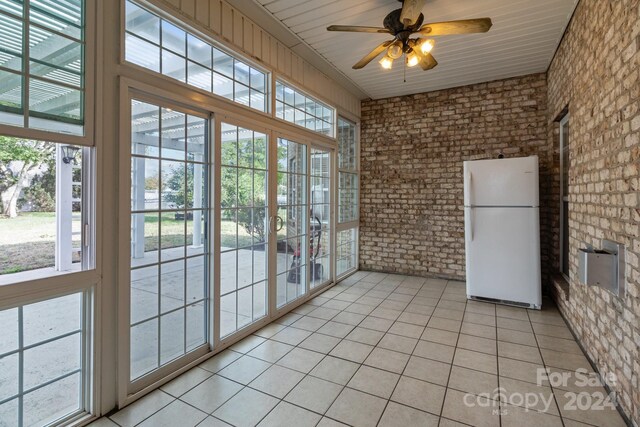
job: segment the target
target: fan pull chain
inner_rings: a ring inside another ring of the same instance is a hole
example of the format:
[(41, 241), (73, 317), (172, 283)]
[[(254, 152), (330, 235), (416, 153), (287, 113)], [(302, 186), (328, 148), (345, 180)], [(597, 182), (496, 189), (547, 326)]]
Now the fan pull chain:
[(406, 83), (406, 78), (407, 62), (407, 58), (405, 53), (404, 63), (403, 72), (403, 82)]

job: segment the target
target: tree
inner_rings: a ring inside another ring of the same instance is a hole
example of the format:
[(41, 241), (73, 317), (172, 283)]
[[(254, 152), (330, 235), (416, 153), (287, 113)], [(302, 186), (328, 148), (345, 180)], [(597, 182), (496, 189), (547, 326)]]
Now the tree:
[[(265, 199), (266, 198), (267, 140), (263, 137), (252, 136), (248, 138), (241, 138), (237, 140), (225, 141), (222, 145), (221, 198), (221, 204), (225, 218), (229, 220), (234, 219), (250, 235), (260, 242), (264, 242), (266, 238), (265, 227), (266, 206)], [(233, 214), (233, 208), (237, 208), (237, 218)]]
[[(186, 169), (182, 163), (178, 169), (171, 169), (170, 173), (163, 174), (163, 187), (172, 191), (165, 195), (165, 200), (173, 205), (177, 208), (184, 208), (188, 206), (193, 206), (194, 170), (194, 164), (188, 163)], [(185, 172), (188, 169), (187, 177), (185, 179)]]
[(24, 188), (29, 186), (32, 180), (37, 176), (42, 174), (48, 170), (47, 159), (54, 155), (56, 144), (39, 141), (26, 140), (17, 138), (0, 136), (0, 200), (2, 204), (2, 214), (12, 218), (17, 216), (17, 203)]

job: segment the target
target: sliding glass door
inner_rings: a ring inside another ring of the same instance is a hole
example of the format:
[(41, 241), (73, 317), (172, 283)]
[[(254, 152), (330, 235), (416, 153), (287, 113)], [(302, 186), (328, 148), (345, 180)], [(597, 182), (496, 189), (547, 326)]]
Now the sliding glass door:
[(332, 266), (333, 242), (332, 188), (333, 150), (298, 141), (229, 117), (217, 123), (211, 113), (192, 110), (174, 102), (140, 94), (130, 99), (130, 278), (128, 290), (128, 322), (123, 320), (123, 330), (128, 332), (128, 350), (121, 355), (129, 361), (127, 394), (136, 393), (219, 346), (223, 346), (248, 332), (251, 327), (287, 309), (311, 291), (331, 282), (334, 275)]
[(268, 139), (266, 134), (222, 122), (221, 128), (220, 195), (219, 225), (220, 229), (220, 337), (224, 338), (266, 316), (267, 312), (268, 255), (269, 251), (268, 237)]
[(131, 233), (130, 314), (130, 380), (134, 381), (153, 373), (207, 343), (208, 327), (208, 241), (206, 233), (209, 214), (208, 179), (209, 172), (208, 149), (209, 120), (207, 116), (154, 102), (132, 99), (131, 104)]
[(276, 304), (279, 308), (299, 298), (307, 292), (309, 244), (308, 227), (308, 171), (307, 146), (284, 138), (278, 138), (277, 149), (277, 210), (275, 220), (275, 226), (277, 238), (276, 280), (277, 284)]

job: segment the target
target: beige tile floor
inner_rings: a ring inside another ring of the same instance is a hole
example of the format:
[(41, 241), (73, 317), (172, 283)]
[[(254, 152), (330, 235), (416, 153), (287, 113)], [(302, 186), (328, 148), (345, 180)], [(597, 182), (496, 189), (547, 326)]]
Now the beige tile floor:
[(93, 426), (255, 426), (461, 426), (625, 426), (616, 409), (573, 409), (573, 397), (582, 396), (582, 402), (606, 392), (600, 386), (578, 387), (574, 380), (560, 385), (538, 380), (538, 370), (546, 368), (555, 373), (571, 373), (578, 368), (592, 369), (553, 304), (546, 300), (542, 312), (466, 300), (464, 282), (377, 273), (358, 272), (309, 302), (110, 417), (99, 420)]

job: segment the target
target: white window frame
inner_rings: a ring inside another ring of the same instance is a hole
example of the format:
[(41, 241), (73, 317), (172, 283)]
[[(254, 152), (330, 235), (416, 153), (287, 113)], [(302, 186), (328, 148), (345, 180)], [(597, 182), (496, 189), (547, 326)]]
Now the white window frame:
[[(83, 225), (83, 270), (66, 272), (28, 279), (23, 281), (10, 281), (0, 286), (0, 310), (26, 305), (75, 293), (82, 293), (83, 306), (81, 323), (83, 328), (82, 341), (82, 354), (83, 364), (82, 375), (84, 394), (81, 398), (85, 409), (64, 418), (64, 422), (72, 425), (83, 424), (90, 420), (99, 409), (99, 400), (102, 381), (98, 373), (101, 368), (100, 354), (103, 346), (100, 340), (95, 338), (100, 328), (102, 315), (99, 304), (101, 296), (101, 258), (102, 248), (99, 244), (103, 236), (101, 228), (102, 214), (101, 206), (102, 184), (98, 186), (102, 172), (97, 169), (96, 149), (101, 145), (95, 143), (96, 57), (97, 35), (98, 31), (96, 1), (86, 0), (84, 27), (85, 36), (84, 65), (84, 131), (82, 135), (63, 133), (6, 124), (0, 124), (0, 135), (83, 147), (82, 217)], [(28, 110), (29, 106), (25, 104), (24, 108)]]
[[(360, 172), (360, 153), (361, 149), (360, 142), (360, 122), (344, 114), (339, 114), (336, 119), (336, 130), (338, 125), (338, 120), (343, 120), (355, 126), (355, 140), (356, 148), (355, 152), (356, 164), (355, 170), (349, 169), (344, 169), (339, 167), (339, 163), (338, 154), (336, 154), (335, 169), (335, 177), (334, 192), (336, 199), (335, 213), (339, 210), (339, 176), (341, 172), (356, 174), (358, 178), (357, 194), (358, 196), (358, 208), (355, 220), (347, 222), (339, 222), (339, 214), (336, 215), (335, 245), (337, 245), (337, 235), (340, 232), (355, 229), (356, 240), (355, 241), (355, 264), (354, 268), (344, 272), (337, 276), (336, 280), (341, 280), (358, 271), (359, 265), (359, 221), (361, 185)], [(337, 246), (334, 250), (335, 255), (334, 270), (337, 274)], [(339, 153), (339, 137), (336, 131), (337, 149)]]
[[(304, 89), (300, 89), (298, 85), (291, 83), (286, 77), (277, 74), (273, 79), (272, 92), (270, 96), (272, 104), (272, 115), (275, 120), (290, 124), (299, 129), (303, 129), (314, 134), (334, 140), (337, 140), (337, 128), (338, 112), (336, 107), (330, 103)], [(283, 102), (284, 106), (290, 104), (284, 104), (284, 101), (277, 101), (276, 90), (277, 82), (303, 95), (307, 98), (311, 98), (315, 102), (320, 103), (332, 110), (332, 121), (330, 129), (330, 134), (326, 135), (320, 132), (306, 128), (295, 123), (282, 118), (277, 117), (276, 112), (277, 108), (276, 107), (277, 102)]]
[[(85, 35), (84, 64), (84, 135), (77, 135), (31, 128), (23, 126), (16, 126), (5, 124), (0, 124), (0, 135), (12, 136), (20, 138), (31, 139), (86, 146), (93, 146), (95, 137), (95, 106), (96, 96), (95, 92), (96, 80), (97, 13), (96, 2), (92, 0), (85, 0), (85, 10), (84, 31)], [(24, 116), (26, 122), (29, 106), (26, 104)], [(24, 55), (28, 58), (28, 48)], [(28, 27), (22, 30), (27, 31)]]
[[(119, 137), (120, 143), (119, 164), (128, 165), (130, 161), (130, 106), (131, 97), (140, 99), (141, 94), (153, 94), (152, 98), (157, 98), (183, 106), (187, 109), (207, 111), (213, 115), (213, 122), (210, 127), (212, 145), (210, 152), (217, 150), (215, 137), (219, 134), (221, 121), (268, 134), (270, 144), (275, 144), (279, 136), (308, 146), (315, 145), (336, 150), (336, 141), (286, 122), (276, 121), (253, 109), (249, 114), (246, 107), (225, 99), (221, 100), (212, 94), (198, 99), (192, 98), (193, 89), (171, 79), (165, 82), (165, 76), (149, 76), (140, 81), (141, 75), (135, 77), (123, 76), (120, 80), (120, 122)], [(191, 358), (179, 359), (167, 365), (165, 375), (148, 376), (134, 387), (130, 387), (128, 367), (129, 359), (129, 269), (120, 268), (118, 272), (118, 311), (117, 315), (118, 345), (117, 363), (119, 367), (117, 375), (117, 402), (121, 408), (144, 396), (174, 378), (265, 326), (284, 314), (305, 303), (336, 283), (335, 277), (323, 285), (310, 290), (307, 276), (306, 294), (277, 309), (276, 304), (276, 291), (270, 292), (268, 299), (269, 311), (265, 317), (222, 339), (219, 338), (219, 308), (216, 304), (220, 295), (220, 278), (213, 270), (210, 282), (210, 315), (213, 319), (208, 351), (203, 354), (196, 354)], [(128, 189), (119, 193), (119, 218), (126, 218), (130, 213), (130, 169), (120, 167), (119, 178), (119, 188)], [(118, 232), (119, 239), (118, 254), (119, 265), (129, 265), (130, 231), (128, 221), (120, 221)], [(219, 243), (220, 227), (215, 218), (210, 221), (214, 235), (209, 238), (212, 259), (219, 259)], [(274, 198), (277, 175), (275, 171), (277, 159), (272, 155), (269, 161), (269, 186)], [(214, 182), (209, 188), (214, 188), (220, 177), (220, 166), (213, 157), (211, 161), (213, 165), (211, 176)], [(220, 203), (219, 191), (215, 191), (209, 196), (213, 215)], [(275, 269), (271, 268), (269, 279), (269, 290), (275, 289)], [(311, 181), (307, 178), (307, 194)], [(273, 201), (269, 209), (276, 209)], [(306, 156), (310, 156), (309, 148)], [(333, 171), (335, 177), (335, 165)]]
[(259, 110), (224, 97), (213, 92), (205, 90), (154, 71), (126, 60), (126, 53), (125, 49), (126, 41), (126, 0), (118, 0), (120, 4), (120, 20), (121, 30), (119, 36), (120, 42), (119, 63), (123, 67), (122, 74), (137, 79), (141, 79), (140, 73), (160, 78), (173, 84), (182, 85), (190, 91), (200, 93), (212, 98), (231, 103), (249, 113), (263, 115), (271, 118), (273, 114), (272, 108), (273, 90), (274, 89), (272, 72), (259, 63), (225, 45), (222, 41), (202, 32), (186, 22), (181, 20), (168, 10), (165, 5), (153, 0), (131, 0), (137, 5), (156, 15), (161, 19), (171, 23), (179, 28), (211, 45), (215, 48), (261, 72), (266, 75), (265, 90), (265, 111)]

